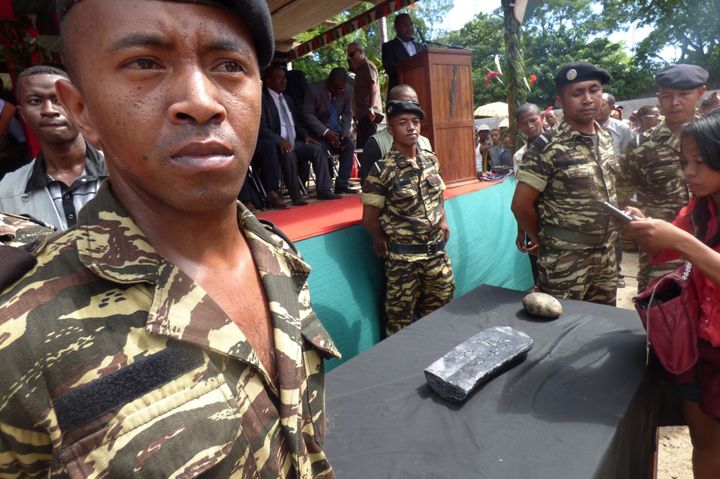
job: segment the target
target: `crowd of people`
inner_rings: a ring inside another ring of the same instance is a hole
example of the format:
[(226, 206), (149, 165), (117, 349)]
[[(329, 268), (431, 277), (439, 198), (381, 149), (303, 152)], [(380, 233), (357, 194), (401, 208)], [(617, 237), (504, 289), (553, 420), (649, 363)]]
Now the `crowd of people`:
[[(669, 66), (656, 73), (657, 105), (648, 105), (638, 110), (636, 131), (610, 114), (615, 108), (615, 98), (603, 90), (612, 78), (606, 70), (586, 62), (575, 62), (561, 67), (555, 77), (556, 101), (563, 111), (563, 122), (548, 132), (543, 124), (539, 107), (525, 104), (516, 111), (517, 127), (528, 136), (528, 145), (519, 160), (516, 189), (511, 206), (519, 227), (517, 247), (532, 255), (536, 290), (558, 297), (615, 305), (619, 280), (620, 234), (640, 243), (639, 291), (644, 290), (653, 278), (659, 278), (678, 267), (678, 262), (690, 261), (698, 266), (692, 276), (698, 300), (702, 304), (698, 317), (693, 318), (700, 326), (697, 341), (708, 352), (700, 357), (697, 367), (681, 376), (669, 374), (682, 398), (683, 409), (694, 446), (693, 463), (696, 478), (716, 477), (720, 471), (720, 427), (717, 423), (720, 379), (720, 363), (716, 354), (720, 346), (719, 283), (715, 269), (720, 261), (720, 243), (716, 235), (720, 197), (720, 173), (715, 169), (720, 141), (720, 112), (707, 112), (700, 118), (698, 108), (705, 94), (708, 74), (701, 66), (682, 64)], [(633, 219), (623, 226), (602, 207), (603, 201), (626, 209)]]
[[(430, 141), (421, 134), (425, 111), (412, 87), (398, 82), (397, 65), (425, 48), (414, 39), (411, 16), (395, 16), (396, 38), (383, 45), (383, 66), (390, 80), (384, 109), (378, 70), (357, 41), (347, 45), (347, 63), (354, 76), (338, 65), (321, 81), (309, 85), (302, 74), (271, 63), (275, 46), (267, 1), (251, 0), (220, 7), (214, 2), (167, 1), (144, 3), (62, 0), (58, 4), (66, 71), (52, 66), (32, 66), (18, 75), (14, 102), (0, 102), (0, 134), (9, 135), (19, 116), (40, 142), (40, 153), (0, 179), (0, 232), (7, 246), (0, 247), (0, 362), (0, 475), (39, 475), (168, 476), (204, 473), (208, 477), (334, 477), (322, 446), (325, 424), (322, 360), (340, 355), (311, 306), (307, 282), (309, 267), (279, 229), (257, 220), (250, 209), (267, 206), (280, 209), (307, 205), (311, 170), (317, 201), (360, 193), (350, 181), (358, 150), (363, 224), (385, 269), (384, 333), (389, 336), (453, 299), (455, 284), (447, 244), (450, 234), (444, 203), (445, 183)], [(477, 128), (478, 170), (501, 169), (517, 174), (512, 209), (518, 224), (517, 247), (531, 258), (536, 290), (558, 297), (615, 305), (624, 235), (641, 245), (639, 289), (685, 260), (697, 265), (691, 276), (701, 302), (698, 339), (702, 353), (697, 369), (675, 378), (694, 445), (694, 468), (697, 479), (720, 476), (720, 218), (720, 117), (718, 95), (705, 96), (708, 73), (698, 65), (673, 65), (657, 72), (658, 100), (635, 111), (628, 126), (607, 86), (613, 79), (603, 67), (580, 61), (560, 66), (555, 76), (556, 104), (563, 109), (561, 122), (553, 109), (525, 103), (514, 112), (514, 121), (528, 143), (513, 153), (506, 125)], [(625, 209), (633, 221), (620, 225), (599, 205), (605, 201)]]

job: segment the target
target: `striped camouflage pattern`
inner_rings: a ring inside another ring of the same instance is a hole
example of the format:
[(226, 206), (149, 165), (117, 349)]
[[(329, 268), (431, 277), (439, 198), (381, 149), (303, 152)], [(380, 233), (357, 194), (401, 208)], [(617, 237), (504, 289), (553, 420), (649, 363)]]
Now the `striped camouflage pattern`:
[(390, 259), (386, 259), (385, 266), (387, 285), (385, 302), (386, 336), (389, 336), (412, 323), (416, 319), (423, 317), (450, 302), (453, 297), (455, 286), (450, 260), (446, 252), (432, 258), (421, 261), (409, 261)]
[[(591, 138), (576, 131), (565, 121), (556, 130), (552, 139), (540, 155), (535, 154), (525, 155), (516, 179), (530, 186), (541, 193), (537, 203), (540, 228), (540, 248), (538, 254), (538, 278), (536, 286), (538, 290), (559, 297), (615, 304), (617, 269), (615, 254), (607, 251), (613, 247), (617, 236), (617, 226), (600, 205), (604, 200), (616, 205), (615, 178), (619, 170), (611, 136), (596, 122), (597, 150)], [(570, 241), (554, 237), (548, 231), (548, 227), (598, 237), (603, 244), (594, 246), (578, 241)]]
[(539, 218), (541, 230), (541, 239), (545, 238), (541, 228), (548, 226), (595, 235), (608, 235), (618, 230), (608, 215), (600, 206), (604, 200), (616, 205), (615, 179), (619, 166), (614, 151), (611, 136), (597, 123), (598, 137), (598, 149), (597, 156), (591, 138), (572, 129), (569, 124), (563, 122), (541, 155), (526, 155), (517, 175), (517, 180), (527, 184), (541, 193), (538, 203)]
[[(689, 201), (689, 193), (680, 162), (680, 144), (679, 137), (673, 134), (664, 121), (647, 134), (647, 140), (642, 144), (628, 153), (622, 165), (623, 180), (630, 190), (637, 192), (639, 209), (647, 216), (671, 222)], [(640, 251), (639, 258), (638, 291), (644, 291), (650, 279), (662, 276), (681, 265), (683, 261), (678, 261), (655, 265), (650, 265), (646, 254)]]
[(536, 287), (537, 291), (549, 294), (557, 298), (570, 299), (593, 302), (615, 306), (617, 295), (617, 275), (615, 246), (612, 244), (599, 247), (589, 247), (583, 250), (578, 250), (574, 248), (572, 243), (553, 238), (547, 238), (540, 243), (538, 258), (538, 275)]
[(80, 212), (77, 227), (50, 240), (37, 253), (37, 266), (0, 294), (0, 433), (0, 477), (134, 477), (287, 478), (334, 477), (321, 446), (325, 428), (322, 356), (336, 356), (336, 349), (311, 308), (307, 284), (309, 268), (280, 238), (270, 232), (239, 204), (238, 219), (260, 273), (272, 316), (279, 388), (274, 385), (244, 335), (211, 298), (183, 272), (160, 256), (113, 196), (107, 183)]
[[(407, 159), (394, 148), (381, 160), (376, 163), (369, 174), (363, 187), (361, 202), (367, 205), (374, 206), (382, 210), (379, 220), (382, 229), (392, 243), (411, 245), (422, 245), (433, 244), (444, 240), (444, 235), (440, 227), (444, 217), (443, 193), (445, 189), (445, 185), (440, 175), (437, 158), (431, 151), (417, 149), (416, 159)], [(426, 254), (405, 254), (389, 253), (390, 258), (410, 261), (428, 259)]]
[(47, 226), (43, 226), (24, 217), (11, 214), (0, 213), (0, 243), (5, 245), (18, 247), (42, 238), (53, 233), (53, 229)]

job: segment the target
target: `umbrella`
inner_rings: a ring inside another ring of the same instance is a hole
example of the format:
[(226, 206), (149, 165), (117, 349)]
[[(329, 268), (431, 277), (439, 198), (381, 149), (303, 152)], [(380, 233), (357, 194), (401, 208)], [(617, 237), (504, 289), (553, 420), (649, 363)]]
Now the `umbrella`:
[(495, 102), (483, 105), (475, 109), (474, 113), (474, 117), (485, 117), (504, 118), (508, 117), (508, 104), (504, 102)]

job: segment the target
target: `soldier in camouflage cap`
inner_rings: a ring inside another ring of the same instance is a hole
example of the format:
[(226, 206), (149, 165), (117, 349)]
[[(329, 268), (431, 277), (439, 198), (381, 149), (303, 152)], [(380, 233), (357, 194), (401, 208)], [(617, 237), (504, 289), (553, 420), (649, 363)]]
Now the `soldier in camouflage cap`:
[(538, 274), (536, 289), (556, 297), (574, 299), (616, 305), (617, 275), (614, 243), (618, 229), (601, 207), (603, 200), (616, 204), (615, 175), (619, 167), (610, 136), (594, 119), (602, 101), (603, 85), (611, 79), (606, 71), (586, 62), (576, 62), (562, 67), (556, 76), (556, 102), (563, 108), (564, 120), (557, 128), (553, 137), (541, 154), (524, 157), (517, 175), (517, 185), (511, 207), (520, 227), (529, 237), (528, 251), (538, 255)]
[(449, 232), (444, 209), (443, 193), (445, 186), (440, 174), (437, 159), (431, 151), (419, 149), (417, 145), (420, 134), (420, 120), (425, 116), (418, 103), (406, 101), (389, 101), (387, 107), (388, 129), (393, 138), (392, 150), (373, 166), (365, 182), (361, 199), (363, 206), (363, 225), (372, 236), (374, 253), (385, 259), (386, 290), (385, 305), (385, 335), (390, 335), (447, 303), (452, 299), (455, 287), (450, 260), (445, 250)]
[[(664, 68), (656, 74), (656, 82), (659, 88), (657, 95), (661, 113), (665, 116), (663, 122), (645, 134), (646, 140), (639, 146), (630, 150), (622, 163), (622, 182), (624, 189), (637, 192), (638, 206), (647, 216), (671, 222), (690, 199), (680, 163), (680, 150), (679, 133), (683, 124), (691, 122), (695, 117), (697, 105), (705, 93), (708, 73), (704, 68), (695, 65), (679, 64)], [(673, 262), (651, 265), (645, 252), (639, 251), (638, 291), (645, 290), (650, 279), (661, 276), (678, 267), (682, 262)]]
[(323, 358), (338, 354), (311, 307), (307, 284), (309, 268), (288, 243), (236, 202), (257, 139), (261, 100), (260, 68), (269, 63), (273, 43), (266, 1), (63, 0), (62, 36), (66, 61), (73, 83), (57, 83), (58, 96), (86, 138), (104, 147), (110, 178), (80, 213), (75, 228), (53, 238), (34, 251), (38, 264), (0, 292), (0, 476), (93, 477), (329, 478), (334, 475), (322, 448), (324, 430)]

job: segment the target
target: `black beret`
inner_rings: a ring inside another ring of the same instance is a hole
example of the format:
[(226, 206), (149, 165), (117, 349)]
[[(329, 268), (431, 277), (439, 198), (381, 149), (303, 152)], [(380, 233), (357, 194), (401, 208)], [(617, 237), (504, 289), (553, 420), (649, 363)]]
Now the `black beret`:
[[(183, 3), (193, 3), (228, 9), (235, 12), (243, 21), (250, 34), (255, 46), (259, 67), (263, 68), (271, 63), (274, 53), (274, 41), (271, 18), (267, 0), (167, 0)], [(57, 11), (61, 22), (70, 9), (81, 0), (56, 0)]]
[(418, 103), (409, 101), (389, 101), (387, 104), (387, 115), (388, 119), (402, 114), (409, 113), (417, 115), (421, 120), (424, 119), (424, 112)]
[(688, 64), (676, 64), (664, 68), (655, 74), (655, 78), (656, 82), (659, 86), (663, 86), (677, 89), (688, 90), (700, 87), (706, 83), (709, 76), (708, 72), (700, 66)]
[(583, 61), (566, 64), (562, 66), (554, 77), (556, 89), (564, 85), (589, 80), (597, 80), (604, 84), (608, 83), (612, 79), (607, 70), (597, 67), (591, 63)]

